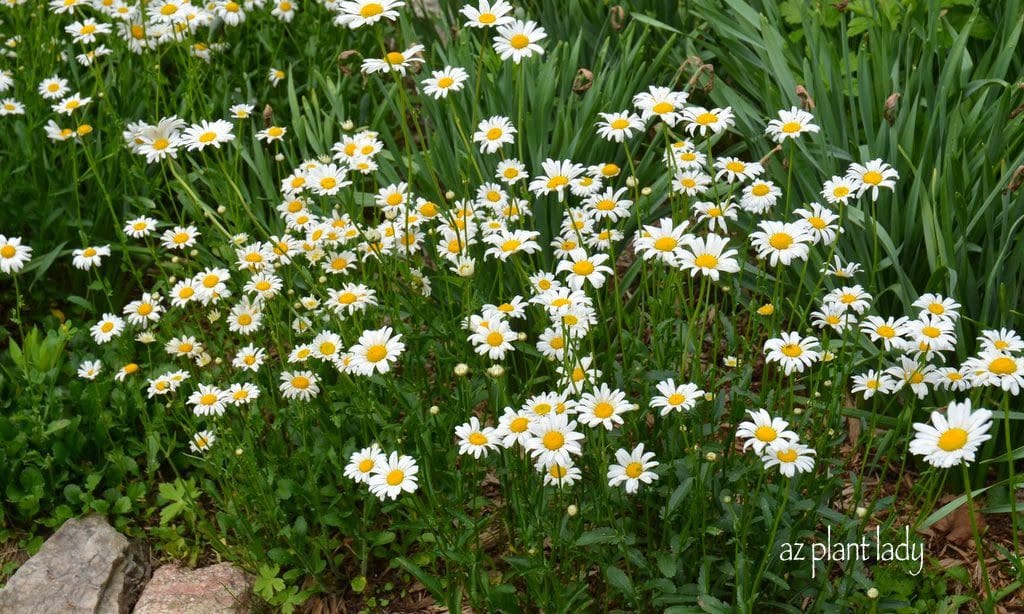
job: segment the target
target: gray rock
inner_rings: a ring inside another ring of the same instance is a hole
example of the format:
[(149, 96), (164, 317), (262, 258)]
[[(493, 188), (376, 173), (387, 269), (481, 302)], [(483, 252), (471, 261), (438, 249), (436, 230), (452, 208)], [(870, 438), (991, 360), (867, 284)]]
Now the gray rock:
[(145, 574), (145, 567), (138, 549), (130, 545), (129, 540), (114, 529), (101, 516), (90, 516), (85, 518), (69, 520), (43, 544), (39, 552), (18, 569), (0, 593), (0, 613), (35, 614), (71, 613), (126, 614), (130, 610), (137, 585)]
[(252, 576), (226, 562), (194, 570), (171, 564), (158, 568), (142, 593), (134, 610), (134, 614), (209, 614), (244, 613), (252, 611)]

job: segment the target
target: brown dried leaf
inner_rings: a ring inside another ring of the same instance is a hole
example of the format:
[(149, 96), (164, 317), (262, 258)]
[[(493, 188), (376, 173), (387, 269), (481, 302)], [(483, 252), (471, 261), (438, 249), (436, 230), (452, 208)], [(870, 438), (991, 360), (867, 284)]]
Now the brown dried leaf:
[(849, 417), (847, 419), (847, 428), (850, 444), (855, 447), (857, 444), (862, 428), (860, 419)]
[(583, 67), (579, 68), (573, 81), (572, 90), (578, 94), (583, 94), (593, 86), (594, 80), (593, 73), (589, 70)]
[(797, 85), (795, 89), (795, 93), (801, 100), (801, 104), (805, 110), (810, 111), (815, 108), (815, 101), (803, 85)]
[(895, 111), (901, 94), (897, 92), (893, 92), (886, 100), (884, 104), (884, 116), (891, 127), (895, 121)]

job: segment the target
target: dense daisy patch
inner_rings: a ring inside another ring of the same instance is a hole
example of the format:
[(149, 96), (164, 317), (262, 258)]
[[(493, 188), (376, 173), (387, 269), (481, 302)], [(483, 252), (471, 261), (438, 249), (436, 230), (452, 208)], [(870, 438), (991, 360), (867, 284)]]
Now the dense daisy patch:
[[(912, 164), (862, 149), (843, 159), (807, 98), (755, 118), (669, 71), (629, 91), (584, 97), (588, 110), (571, 107), (573, 141), (539, 131), (541, 109), (523, 107), (546, 75), (559, 75), (566, 47), (524, 7), (484, 0), (458, 7), (454, 33), (418, 38), (423, 22), (401, 0), (310, 1), (56, 0), (44, 8), (71, 53), (50, 54), (44, 78), (3, 71), (0, 125), (34, 131), (89, 170), (83, 182), (104, 181), (93, 151), (101, 143), (154, 189), (121, 202), (107, 191), (96, 207), (67, 203), (81, 242), (57, 246), (43, 233), (0, 234), (0, 270), (10, 283), (19, 343), (27, 347), (23, 292), (34, 266), (60, 258), (90, 286), (79, 331), (61, 328), (83, 398), (135, 408), (146, 445), (132, 453), (164, 481), (154, 493), (162, 543), (172, 555), (209, 548), (258, 572), (266, 601), (287, 610), (320, 593), (361, 594), (377, 575), (380, 594), (415, 583), (449, 608), (579, 610), (598, 606), (642, 610), (712, 603), (747, 611), (759, 603), (801, 604), (801, 591), (853, 605), (864, 581), (831, 587), (828, 573), (791, 574), (777, 556), (779, 546), (835, 525), (851, 535), (873, 522), (892, 529), (895, 515), (930, 527), (949, 472), (965, 494), (942, 513), (966, 504), (984, 578), (981, 598), (993, 600), (974, 510), (971, 476), (1004, 490), (1013, 544), (1018, 542), (1016, 447), (1010, 423), (1024, 383), (1024, 341), (1012, 325), (981, 321), (936, 279), (905, 296), (879, 283), (896, 253), (879, 254), (878, 207), (894, 207)], [(263, 88), (211, 94), (200, 114), (193, 105), (145, 104), (124, 115), (105, 88), (104, 74), (129, 61), (160, 62), (173, 53), (192, 70), (231, 72), (223, 56), (269, 24), (291, 36), (302, 28), (330, 28), (352, 45), (344, 74), (368, 90), (376, 109), (336, 107), (322, 124), (310, 119), (319, 81), (299, 104), (292, 57), (274, 57), (274, 66), (248, 66)], [(926, 481), (910, 506), (899, 495), (909, 471)], [(287, 104), (274, 108), (253, 92), (288, 87)], [(10, 0), (8, 15), (21, 25), (31, 6)], [(99, 215), (114, 218), (110, 232), (92, 228)], [(982, 476), (978, 463), (996, 463), (999, 478)], [(817, 186), (806, 194), (793, 175)]]

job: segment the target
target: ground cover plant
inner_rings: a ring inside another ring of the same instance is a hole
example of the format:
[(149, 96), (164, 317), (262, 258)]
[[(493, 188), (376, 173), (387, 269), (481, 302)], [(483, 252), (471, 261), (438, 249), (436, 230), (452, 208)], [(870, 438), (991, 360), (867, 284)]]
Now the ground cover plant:
[[(97, 511), (177, 560), (230, 559), (257, 574), (256, 593), (272, 608), (543, 610), (721, 611), (866, 609), (925, 612), (1020, 607), (1024, 342), (1020, 337), (1024, 146), (1020, 2), (716, 2), (442, 3), (438, 10), (395, 0), (312, 1), (6, 0), (2, 15), (0, 256), (6, 352), (0, 364), (0, 537), (29, 553), (66, 518)], [(814, 556), (822, 542), (858, 543), (871, 536), (870, 556)], [(903, 542), (920, 560), (882, 549)]]

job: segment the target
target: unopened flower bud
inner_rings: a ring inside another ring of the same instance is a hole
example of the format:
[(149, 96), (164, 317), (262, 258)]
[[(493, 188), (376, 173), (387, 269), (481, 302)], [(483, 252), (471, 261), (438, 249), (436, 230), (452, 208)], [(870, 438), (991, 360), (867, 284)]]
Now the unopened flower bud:
[(458, 363), (454, 368), (454, 375), (461, 377), (467, 375), (469, 371), (469, 367), (464, 363)]
[(435, 405), (432, 405), (429, 409), (430, 414), (435, 416), (439, 414), (440, 410), (439, 406)]
[(572, 504), (567, 507), (567, 512), (568, 516), (572, 517), (576, 516), (578, 512), (578, 508), (576, 505)]

